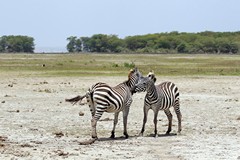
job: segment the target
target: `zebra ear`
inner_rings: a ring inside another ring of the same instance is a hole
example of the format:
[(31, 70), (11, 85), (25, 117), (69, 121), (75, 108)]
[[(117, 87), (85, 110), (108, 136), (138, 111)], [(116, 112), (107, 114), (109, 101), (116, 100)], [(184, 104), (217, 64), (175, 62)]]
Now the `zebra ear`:
[(154, 84), (156, 81), (156, 77), (153, 78)]
[(131, 69), (128, 75), (128, 80), (131, 76), (135, 71), (135, 69)]

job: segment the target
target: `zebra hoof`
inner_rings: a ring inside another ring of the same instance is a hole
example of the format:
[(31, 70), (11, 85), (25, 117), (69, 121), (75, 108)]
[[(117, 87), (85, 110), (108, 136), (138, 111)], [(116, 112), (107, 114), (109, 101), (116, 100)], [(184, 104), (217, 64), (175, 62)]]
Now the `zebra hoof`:
[(130, 138), (129, 137), (129, 135), (128, 134), (124, 134), (126, 139)]
[(113, 135), (110, 136), (111, 139), (115, 139), (115, 136)]
[(114, 139), (115, 137), (115, 132), (113, 131), (112, 130), (110, 138)]
[(109, 137), (112, 139), (116, 138), (115, 137), (115, 135), (113, 134)]
[(92, 136), (92, 139), (97, 140), (99, 138), (96, 136)]

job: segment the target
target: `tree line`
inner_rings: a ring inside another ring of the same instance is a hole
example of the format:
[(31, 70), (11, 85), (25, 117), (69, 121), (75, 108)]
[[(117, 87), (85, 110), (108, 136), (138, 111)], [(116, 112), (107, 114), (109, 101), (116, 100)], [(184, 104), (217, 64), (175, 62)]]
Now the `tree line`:
[[(90, 37), (83, 37), (71, 36), (67, 38), (68, 43), (66, 47), (69, 52), (87, 52), (110, 53), (214, 53), (218, 54), (222, 53), (231, 54), (240, 53), (240, 32), (214, 32), (208, 31), (196, 33), (189, 33), (181, 32), (173, 31), (175, 32), (148, 34), (144, 35), (128, 36), (124, 38), (120, 38), (116, 35), (95, 34)], [(35, 48), (34, 39), (33, 37), (24, 36), (18, 35), (16, 36), (12, 35), (0, 37), (0, 53), (24, 52), (33, 53)]]
[(132, 36), (128, 36), (122, 39), (116, 35), (96, 34), (90, 37), (83, 37), (71, 36), (67, 38), (68, 43), (66, 47), (69, 52), (95, 52), (118, 53), (133, 53), (131, 52), (140, 53), (216, 53), (220, 54), (221, 53), (234, 54), (239, 52), (240, 48), (240, 32), (214, 32), (208, 31), (196, 33), (181, 33), (174, 31), (176, 32), (164, 33), (160, 33), (141, 35)]
[(34, 42), (34, 38), (31, 37), (18, 35), (18, 36), (11, 35), (9, 36), (4, 36), (0, 37), (0, 53), (7, 53), (20, 52), (24, 52), (33, 53), (35, 48)]

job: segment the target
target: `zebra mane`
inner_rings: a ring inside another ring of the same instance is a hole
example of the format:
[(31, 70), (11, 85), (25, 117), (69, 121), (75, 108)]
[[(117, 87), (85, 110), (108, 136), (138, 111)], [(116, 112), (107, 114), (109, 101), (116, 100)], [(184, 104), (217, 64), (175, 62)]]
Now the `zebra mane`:
[(129, 80), (132, 74), (136, 71), (137, 71), (137, 68), (133, 68), (135, 69), (131, 69), (128, 75), (128, 80)]
[(142, 76), (141, 72), (138, 72), (140, 71), (136, 68), (132, 69), (131, 69), (128, 75), (128, 80), (127, 80), (123, 83), (126, 83), (129, 87), (133, 87), (135, 84), (136, 83), (138, 82), (140, 76), (141, 78)]

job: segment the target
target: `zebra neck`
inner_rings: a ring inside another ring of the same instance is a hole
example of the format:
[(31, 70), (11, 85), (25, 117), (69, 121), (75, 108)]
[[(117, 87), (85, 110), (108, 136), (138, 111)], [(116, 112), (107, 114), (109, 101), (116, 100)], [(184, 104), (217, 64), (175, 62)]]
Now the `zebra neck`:
[(129, 78), (126, 82), (126, 84), (130, 89), (134, 89), (133, 88), (135, 84), (134, 80), (130, 78), (130, 80)]
[(153, 98), (153, 99), (157, 97), (158, 96), (157, 89), (154, 83), (151, 83), (148, 88), (147, 91), (147, 95), (149, 98)]

